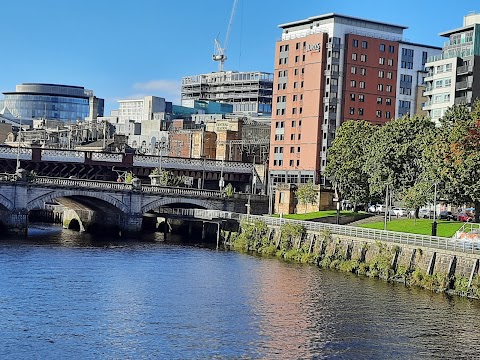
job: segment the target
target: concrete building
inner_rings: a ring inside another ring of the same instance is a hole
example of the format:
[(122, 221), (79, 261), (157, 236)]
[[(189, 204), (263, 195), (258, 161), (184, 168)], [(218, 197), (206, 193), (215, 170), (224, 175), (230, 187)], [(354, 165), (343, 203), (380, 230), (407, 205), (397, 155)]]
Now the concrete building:
[(272, 109), (272, 98), (273, 76), (271, 73), (259, 72), (260, 71), (248, 72), (223, 71), (204, 74), (182, 77), (181, 101), (183, 106), (189, 106), (192, 100), (209, 100), (233, 105), (233, 113), (255, 114), (270, 116)]
[(93, 91), (78, 86), (74, 86), (54, 84), (30, 83), (24, 83), (20, 85), (16, 85), (16, 91), (12, 92), (4, 92), (5, 98), (1, 103), (0, 107), (6, 107), (15, 117), (31, 119), (51, 119), (64, 121), (89, 120), (94, 120), (99, 116), (103, 116), (104, 108), (104, 100), (94, 96)]
[(423, 100), (421, 88), (424, 75), (424, 65), (428, 56), (439, 53), (442, 49), (403, 41), (404, 26), (330, 13), (280, 25), (283, 37), (276, 43), (273, 100), (274, 98), (271, 130), (270, 153), (270, 173), (273, 183), (303, 183), (311, 181), (324, 184), (328, 181), (322, 175), (326, 165), (328, 149), (332, 144), (337, 129), (344, 121), (352, 119), (364, 120), (380, 125), (394, 118), (413, 112)]
[(472, 13), (464, 17), (463, 26), (459, 28), (438, 34), (449, 39), (444, 43), (443, 50), (440, 55), (429, 57), (426, 66), (428, 70), (425, 93), (428, 99), (423, 108), (433, 120), (437, 122), (444, 115), (446, 110), (452, 105), (464, 103), (470, 106), (476, 99), (480, 97), (480, 14), (476, 14)]

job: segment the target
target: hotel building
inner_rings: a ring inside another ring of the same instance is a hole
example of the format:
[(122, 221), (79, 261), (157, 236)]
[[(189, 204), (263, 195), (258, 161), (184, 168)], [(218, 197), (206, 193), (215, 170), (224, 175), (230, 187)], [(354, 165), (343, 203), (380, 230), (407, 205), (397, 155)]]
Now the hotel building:
[(270, 174), (272, 183), (304, 183), (309, 181), (324, 184), (328, 181), (322, 176), (327, 160), (327, 150), (332, 144), (337, 129), (344, 121), (352, 119), (364, 120), (380, 125), (392, 119), (421, 109), (421, 104), (427, 100), (423, 96), (426, 60), (428, 56), (440, 53), (440, 48), (402, 41), (404, 26), (330, 13), (280, 25), (283, 37), (276, 43), (270, 157)]

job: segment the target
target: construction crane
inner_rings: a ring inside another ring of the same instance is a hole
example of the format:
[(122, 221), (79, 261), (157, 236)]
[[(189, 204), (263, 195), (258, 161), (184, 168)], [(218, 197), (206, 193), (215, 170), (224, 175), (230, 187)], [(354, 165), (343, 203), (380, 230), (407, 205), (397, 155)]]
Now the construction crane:
[(224, 42), (223, 47), (221, 45), (218, 39), (218, 35), (215, 41), (215, 46), (214, 51), (213, 60), (219, 62), (218, 71), (220, 72), (224, 71), (224, 63), (227, 58), (226, 54), (226, 50), (233, 21), (235, 14), (237, 4), (238, 0), (234, 0), (229, 22)]

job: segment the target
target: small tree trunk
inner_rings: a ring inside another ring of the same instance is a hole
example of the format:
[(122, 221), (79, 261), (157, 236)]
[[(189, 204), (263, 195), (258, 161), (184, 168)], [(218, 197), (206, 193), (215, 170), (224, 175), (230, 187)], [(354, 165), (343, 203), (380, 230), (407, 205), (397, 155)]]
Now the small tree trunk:
[(480, 203), (479, 201), (475, 201), (474, 205), (475, 209), (475, 214), (474, 221), (475, 223), (479, 223), (480, 221)]

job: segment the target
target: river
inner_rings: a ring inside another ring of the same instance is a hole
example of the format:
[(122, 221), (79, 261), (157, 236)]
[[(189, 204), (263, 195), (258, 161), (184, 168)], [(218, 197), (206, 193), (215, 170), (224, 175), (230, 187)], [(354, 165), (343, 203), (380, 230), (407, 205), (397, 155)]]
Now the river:
[(3, 235), (0, 244), (0, 358), (5, 359), (322, 359), (386, 359), (472, 358), (480, 356), (480, 302), (412, 288), (305, 265), (294, 264), (232, 252), (163, 243), (160, 235), (146, 234), (135, 240), (116, 240), (52, 228), (33, 229), (27, 239)]

